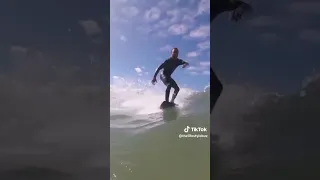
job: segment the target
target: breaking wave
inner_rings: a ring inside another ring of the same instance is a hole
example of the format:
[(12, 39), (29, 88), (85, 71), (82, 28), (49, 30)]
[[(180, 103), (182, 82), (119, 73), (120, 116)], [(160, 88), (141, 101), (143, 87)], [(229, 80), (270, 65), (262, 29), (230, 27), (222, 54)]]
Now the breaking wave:
[(320, 149), (318, 141), (319, 131), (318, 121), (320, 117), (319, 105), (320, 99), (320, 76), (317, 75), (309, 78), (304, 82), (301, 90), (293, 94), (287, 95), (283, 95), (276, 93), (270, 93), (265, 90), (250, 86), (232, 85), (227, 85), (224, 92), (215, 109), (211, 118), (211, 132), (215, 132), (212, 139), (213, 146), (211, 156), (212, 166), (219, 167), (210, 173), (220, 179), (269, 179), (280, 176), (293, 178), (302, 177), (309, 177), (319, 176), (314, 164), (320, 160), (317, 154)]

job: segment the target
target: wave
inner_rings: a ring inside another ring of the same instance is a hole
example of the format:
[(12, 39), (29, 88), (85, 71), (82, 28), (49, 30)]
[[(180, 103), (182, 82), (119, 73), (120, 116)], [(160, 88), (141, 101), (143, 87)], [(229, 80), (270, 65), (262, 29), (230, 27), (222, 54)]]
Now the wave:
[[(117, 77), (110, 87), (110, 98), (111, 128), (135, 128), (157, 123), (161, 124), (163, 120), (163, 111), (159, 109), (160, 104), (164, 101), (165, 91), (164, 86), (158, 85), (154, 86), (141, 80), (135, 81), (128, 80), (123, 78)], [(193, 114), (208, 113), (209, 111), (209, 91), (198, 92), (188, 88), (181, 88), (176, 100), (180, 113), (185, 116)]]
[[(319, 134), (317, 123), (320, 118), (319, 106), (320, 98), (320, 76), (317, 75), (307, 79), (304, 83), (301, 90), (293, 94), (287, 95), (283, 95), (276, 93), (269, 93), (264, 90), (250, 86), (232, 85), (226, 85), (226, 89), (211, 117), (211, 130), (215, 133), (216, 141), (212, 142), (214, 147), (211, 153), (212, 163), (220, 168), (213, 173), (218, 179), (237, 179), (242, 178), (253, 179), (268, 179), (280, 175), (288, 177), (299, 177), (318, 176), (313, 163), (320, 161), (318, 154), (320, 148), (317, 138)], [(290, 171), (294, 169), (298, 171)]]

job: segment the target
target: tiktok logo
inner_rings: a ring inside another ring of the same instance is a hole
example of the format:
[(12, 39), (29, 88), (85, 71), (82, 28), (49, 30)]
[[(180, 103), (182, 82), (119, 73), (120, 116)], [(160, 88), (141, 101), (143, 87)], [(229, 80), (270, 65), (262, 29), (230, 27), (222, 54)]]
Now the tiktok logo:
[(186, 128), (184, 128), (184, 132), (186, 133), (190, 132), (188, 131), (191, 130), (191, 132), (207, 132), (207, 128), (205, 127), (192, 127), (186, 126)]
[(187, 133), (189, 131), (190, 127), (188, 125), (185, 129), (184, 127), (184, 132)]

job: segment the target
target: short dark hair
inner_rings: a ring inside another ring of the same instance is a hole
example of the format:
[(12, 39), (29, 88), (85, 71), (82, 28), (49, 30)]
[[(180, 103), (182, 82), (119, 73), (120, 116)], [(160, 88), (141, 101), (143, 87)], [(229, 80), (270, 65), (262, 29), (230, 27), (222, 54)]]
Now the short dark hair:
[(174, 50), (178, 50), (179, 52), (179, 49), (175, 47), (176, 48), (172, 48), (172, 52)]

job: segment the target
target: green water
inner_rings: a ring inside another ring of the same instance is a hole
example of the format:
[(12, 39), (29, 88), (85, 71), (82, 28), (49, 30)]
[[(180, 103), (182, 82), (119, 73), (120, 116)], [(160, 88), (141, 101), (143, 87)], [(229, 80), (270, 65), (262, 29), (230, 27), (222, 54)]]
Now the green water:
[[(112, 180), (210, 180), (210, 147), (209, 138), (179, 138), (179, 134), (184, 133), (183, 130), (186, 126), (197, 127), (209, 127), (209, 112), (208, 115), (204, 115), (181, 117), (175, 120), (168, 121), (161, 125), (132, 134), (131, 130), (123, 130), (111, 129), (111, 152), (110, 156), (111, 160), (110, 165), (110, 175)], [(209, 134), (209, 132), (204, 133), (198, 133), (199, 134)], [(189, 133), (192, 134), (198, 134), (196, 133)]]

